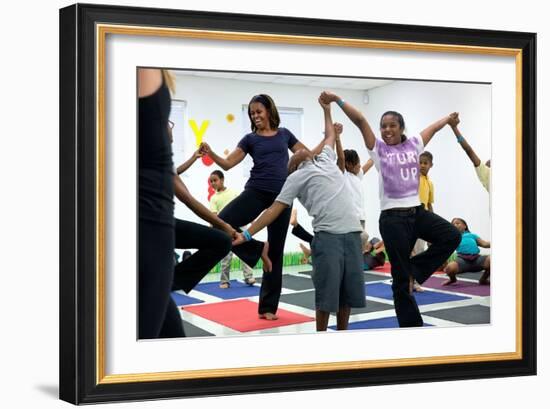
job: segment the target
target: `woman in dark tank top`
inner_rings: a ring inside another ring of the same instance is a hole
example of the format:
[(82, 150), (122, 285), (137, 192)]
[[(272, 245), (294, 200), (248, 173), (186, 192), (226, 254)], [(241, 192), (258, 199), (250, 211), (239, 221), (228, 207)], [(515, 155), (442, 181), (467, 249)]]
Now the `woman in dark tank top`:
[(168, 134), (168, 120), (171, 104), (170, 92), (167, 85), (169, 81), (168, 73), (157, 69), (138, 69), (138, 81), (139, 109), (138, 113), (139, 163), (139, 221), (138, 240), (139, 268), (138, 331), (140, 339), (164, 337), (180, 337), (185, 336), (179, 312), (170, 295), (173, 278), (174, 260), (174, 195), (171, 146)]

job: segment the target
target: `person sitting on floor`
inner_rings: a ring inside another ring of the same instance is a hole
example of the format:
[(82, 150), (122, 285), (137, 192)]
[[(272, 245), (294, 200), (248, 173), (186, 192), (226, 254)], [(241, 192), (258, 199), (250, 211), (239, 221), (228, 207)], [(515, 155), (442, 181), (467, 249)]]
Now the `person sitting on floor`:
[(466, 222), (460, 218), (453, 218), (452, 223), (460, 232), (462, 236), (460, 244), (456, 250), (457, 254), (457, 259), (448, 263), (444, 271), (450, 278), (443, 283), (444, 286), (458, 282), (455, 275), (467, 272), (474, 272), (485, 271), (479, 280), (479, 285), (489, 285), (488, 278), (490, 274), (490, 255), (481, 255), (479, 247), (490, 248), (490, 242), (482, 239), (477, 234), (471, 233)]

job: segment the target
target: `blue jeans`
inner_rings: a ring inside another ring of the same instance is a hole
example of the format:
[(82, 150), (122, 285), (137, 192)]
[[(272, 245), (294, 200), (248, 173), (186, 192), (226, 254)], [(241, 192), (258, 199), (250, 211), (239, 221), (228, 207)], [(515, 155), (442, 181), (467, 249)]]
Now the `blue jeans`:
[[(411, 327), (422, 326), (423, 322), (415, 298), (409, 291), (409, 280), (411, 276), (420, 284), (426, 281), (438, 267), (442, 265), (459, 245), (461, 238), (459, 231), (449, 222), (432, 212), (427, 211), (421, 206), (404, 209), (391, 209), (380, 212), (379, 227), (391, 265), (392, 285), (395, 311), (400, 327)], [(418, 237), (432, 244), (425, 252), (409, 257)]]

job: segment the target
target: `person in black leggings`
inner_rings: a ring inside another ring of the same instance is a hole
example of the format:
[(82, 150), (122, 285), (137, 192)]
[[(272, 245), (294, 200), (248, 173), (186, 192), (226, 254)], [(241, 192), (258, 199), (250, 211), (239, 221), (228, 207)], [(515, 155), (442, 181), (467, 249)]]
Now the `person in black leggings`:
[[(276, 107), (271, 97), (265, 94), (260, 94), (253, 97), (248, 106), (248, 112), (252, 132), (242, 138), (235, 149), (225, 158), (218, 156), (207, 143), (203, 142), (200, 148), (202, 153), (209, 155), (213, 161), (225, 170), (229, 170), (243, 160), (248, 153), (253, 158), (254, 164), (243, 192), (222, 210), (219, 217), (237, 229), (251, 222), (264, 210), (270, 206), (278, 195), (287, 177), (288, 149), (295, 152), (306, 147), (287, 129), (280, 126), (280, 118)], [(283, 252), (291, 209), (287, 208), (268, 229), (268, 255), (272, 264), (270, 273), (270, 266), (264, 266), (258, 313), (260, 318), (271, 320), (277, 319), (276, 313), (281, 292), (282, 282)], [(248, 265), (253, 266), (246, 258), (251, 254), (261, 252), (264, 248), (262, 243), (252, 240), (235, 247), (231, 250)]]
[(174, 258), (174, 221), (172, 153), (168, 132), (168, 120), (171, 103), (169, 85), (171, 77), (165, 72), (157, 69), (138, 69), (138, 85), (139, 107), (138, 118), (139, 164), (138, 259), (138, 338), (145, 339), (163, 337), (180, 337), (185, 336), (179, 312), (170, 295), (173, 278)]

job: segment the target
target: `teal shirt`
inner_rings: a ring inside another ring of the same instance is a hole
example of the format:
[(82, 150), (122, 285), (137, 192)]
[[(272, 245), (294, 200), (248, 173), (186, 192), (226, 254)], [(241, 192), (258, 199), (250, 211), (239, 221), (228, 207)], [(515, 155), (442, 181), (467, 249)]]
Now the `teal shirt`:
[(479, 236), (473, 233), (465, 231), (462, 235), (461, 241), (456, 251), (457, 253), (464, 254), (479, 254), (480, 252), (479, 248), (477, 244), (477, 240)]

